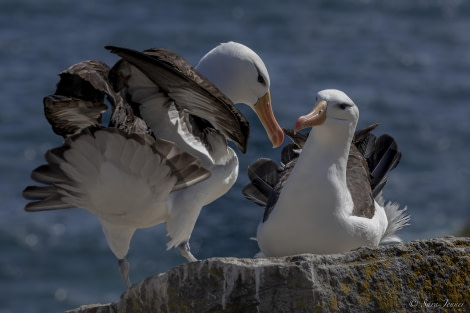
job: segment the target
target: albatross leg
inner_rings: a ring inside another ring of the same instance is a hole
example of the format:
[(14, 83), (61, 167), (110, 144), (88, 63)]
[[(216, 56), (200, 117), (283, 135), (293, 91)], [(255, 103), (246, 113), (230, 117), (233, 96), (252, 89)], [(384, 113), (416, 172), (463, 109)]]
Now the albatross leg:
[(131, 285), (129, 277), (129, 267), (130, 269), (129, 262), (124, 258), (118, 260), (118, 265), (119, 271), (123, 279), (126, 286), (126, 289), (129, 290)]
[(197, 261), (197, 260), (190, 251), (189, 241), (185, 241), (177, 246), (182, 256), (186, 258), (189, 261), (187, 262), (192, 262)]

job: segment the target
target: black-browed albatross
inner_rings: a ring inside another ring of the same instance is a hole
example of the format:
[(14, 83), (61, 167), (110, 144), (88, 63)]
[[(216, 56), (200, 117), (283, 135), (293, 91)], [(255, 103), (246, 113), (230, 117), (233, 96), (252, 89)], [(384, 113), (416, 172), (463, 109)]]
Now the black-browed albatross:
[[(189, 261), (197, 260), (190, 252), (189, 239), (202, 207), (225, 194), (235, 182), (238, 174), (238, 160), (236, 154), (227, 144), (227, 140), (233, 141), (241, 151), (245, 153), (249, 132), (249, 124), (233, 103), (244, 103), (254, 108), (275, 148), (283, 142), (284, 135), (272, 112), (270, 96), (270, 81), (267, 69), (259, 56), (246, 46), (232, 41), (217, 46), (203, 57), (194, 69), (183, 58), (166, 49), (151, 49), (143, 52), (117, 47), (105, 47), (123, 58), (110, 70), (103, 62), (87, 61), (76, 64), (63, 73), (55, 94), (44, 99), (45, 113), (55, 132), (67, 138), (63, 146), (46, 152), (47, 163), (33, 171), (31, 178), (47, 186), (28, 186), (22, 194), (30, 201), (25, 208), (28, 212), (78, 207), (85, 209), (96, 215), (101, 223), (110, 248), (119, 260), (119, 269), (127, 288), (131, 285), (128, 276), (129, 265), (126, 259), (131, 239), (136, 229), (150, 227), (165, 222), (170, 240), (166, 248), (178, 247), (182, 255)], [(105, 111), (104, 94), (108, 97), (113, 109), (109, 127), (101, 127), (101, 114)]]
[[(345, 252), (361, 246), (376, 246), (381, 242), (400, 241), (394, 233), (408, 223), (410, 217), (394, 203), (384, 203), (381, 191), (385, 184), (388, 174), (399, 162), (401, 155), (393, 138), (387, 135), (376, 138), (371, 132), (377, 125), (375, 124), (354, 134), (359, 116), (359, 110), (352, 100), (342, 91), (329, 89), (321, 91), (317, 94), (317, 104), (311, 113), (297, 119), (293, 133), (286, 130), (286, 134), (290, 135), (296, 144), (294, 149), (292, 144), (284, 148), (282, 157), (283, 167), (268, 159), (260, 159), (251, 165), (248, 170), (251, 183), (244, 188), (243, 193), (249, 199), (265, 207), (265, 214), (257, 229), (257, 241), (261, 251), (260, 255), (269, 256), (282, 256), (306, 253), (328, 254)], [(301, 129), (314, 126), (308, 137), (295, 133)]]

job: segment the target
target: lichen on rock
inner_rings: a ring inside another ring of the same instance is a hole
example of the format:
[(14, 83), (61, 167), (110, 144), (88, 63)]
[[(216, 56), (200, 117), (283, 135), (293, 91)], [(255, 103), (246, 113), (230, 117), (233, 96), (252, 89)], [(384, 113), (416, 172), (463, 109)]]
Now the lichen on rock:
[(182, 265), (146, 279), (134, 285), (117, 303), (82, 307), (68, 312), (73, 313), (149, 312), (176, 313), (233, 312), (362, 312), (428, 312), (432, 307), (432, 312), (470, 312), (470, 238), (446, 237), (378, 247), (364, 247), (344, 254), (324, 255), (307, 254), (278, 258), (243, 259), (235, 258), (212, 258)]

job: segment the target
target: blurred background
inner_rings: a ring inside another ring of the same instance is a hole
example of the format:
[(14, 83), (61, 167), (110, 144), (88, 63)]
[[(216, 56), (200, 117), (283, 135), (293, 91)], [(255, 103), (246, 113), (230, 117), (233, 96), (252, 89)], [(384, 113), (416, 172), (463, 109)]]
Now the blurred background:
[[(273, 107), (279, 122), (283, 127), (292, 127), (297, 117), (311, 111), (317, 91), (327, 88), (342, 89), (355, 101), (361, 112), (359, 127), (379, 122), (377, 133), (386, 132), (395, 137), (403, 154), (401, 163), (391, 176), (384, 192), (385, 199), (408, 206), (412, 224), (399, 232), (405, 241), (460, 234), (470, 219), (470, 106), (470, 3), (458, 0), (332, 1), (310, 1), (309, 5), (288, 1), (203, 1), (41, 0), (1, 0), (0, 7), (0, 312), (61, 312), (84, 304), (117, 301), (124, 289), (115, 258), (108, 248), (97, 219), (84, 210), (28, 213), (23, 210), (26, 202), (21, 195), (23, 188), (32, 183), (29, 177), (31, 170), (44, 162), (44, 152), (62, 143), (62, 138), (54, 134), (43, 115), (42, 97), (54, 93), (59, 72), (81, 60), (98, 59), (112, 66), (118, 58), (103, 49), (104, 45), (119, 45), (139, 50), (152, 47), (164, 47), (175, 51), (195, 65), (200, 57), (219, 43), (231, 40), (246, 44), (261, 56), (270, 72)], [(263, 214), (263, 210), (242, 197), (241, 189), (247, 182), (246, 167), (261, 156), (279, 160), (280, 149), (272, 149), (259, 122), (248, 108), (240, 107), (251, 122), (251, 136), (247, 153), (240, 155), (240, 175), (234, 188), (221, 199), (204, 208), (194, 230), (191, 243), (193, 253), (199, 258), (231, 256), (252, 257), (257, 251), (256, 242), (250, 241)], [(165, 271), (185, 261), (176, 250), (165, 251), (167, 239), (164, 224), (153, 228), (136, 231), (128, 257), (131, 264), (130, 278), (136, 282), (150, 275)]]

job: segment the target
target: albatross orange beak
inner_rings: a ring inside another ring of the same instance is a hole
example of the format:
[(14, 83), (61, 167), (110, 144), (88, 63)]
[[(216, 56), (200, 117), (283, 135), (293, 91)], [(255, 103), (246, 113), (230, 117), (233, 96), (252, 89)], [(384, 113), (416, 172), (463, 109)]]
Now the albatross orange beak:
[(321, 125), (326, 119), (327, 103), (325, 100), (320, 100), (315, 106), (313, 110), (309, 114), (299, 117), (295, 123), (294, 132), (295, 133), (303, 129), (310, 127)]
[(284, 137), (284, 133), (275, 118), (272, 108), (269, 90), (263, 97), (259, 98), (257, 103), (253, 107), (257, 115), (266, 131), (269, 138), (273, 145), (273, 148), (279, 147), (283, 143)]

